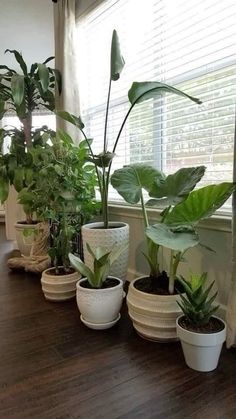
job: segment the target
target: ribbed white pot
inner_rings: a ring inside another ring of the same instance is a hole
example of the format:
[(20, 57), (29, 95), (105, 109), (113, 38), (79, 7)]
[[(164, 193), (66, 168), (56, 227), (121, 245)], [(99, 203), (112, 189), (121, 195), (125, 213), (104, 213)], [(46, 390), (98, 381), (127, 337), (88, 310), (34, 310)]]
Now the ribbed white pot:
[(39, 227), (39, 223), (37, 224), (25, 224), (20, 222), (15, 223), (16, 239), (18, 248), (22, 256), (30, 256), (31, 250), (33, 244)]
[(198, 333), (186, 330), (179, 324), (179, 320), (184, 316), (180, 316), (176, 321), (177, 330), (177, 334), (181, 342), (182, 347), (186, 363), (189, 367), (195, 370), (203, 372), (207, 372), (216, 369), (219, 359), (222, 347), (223, 344), (226, 338), (226, 325), (224, 321), (220, 319), (224, 325), (224, 329), (222, 331), (214, 333)]
[(123, 299), (123, 281), (115, 277), (109, 276), (109, 278), (117, 279), (118, 283), (115, 287), (100, 289), (88, 289), (80, 285), (88, 279), (84, 278), (77, 283), (77, 290), (76, 294), (77, 304), (80, 312), (82, 316), (85, 321), (94, 325), (99, 324), (101, 329), (103, 328), (102, 325), (104, 324), (104, 329), (107, 328), (107, 324), (113, 322), (118, 318), (122, 303)]
[(44, 271), (43, 271), (41, 279), (42, 288), (44, 295), (47, 300), (58, 302), (67, 300), (75, 297), (76, 293), (76, 285), (81, 276), (78, 272), (74, 272), (69, 274), (60, 275), (50, 274), (50, 272), (55, 268), (50, 268)]
[(134, 327), (138, 334), (142, 337), (149, 340), (166, 342), (178, 340), (176, 332), (176, 319), (182, 313), (176, 301), (180, 301), (180, 295), (158, 295), (146, 293), (139, 290), (134, 286), (137, 281), (146, 277), (139, 277), (131, 282), (129, 288), (127, 298), (128, 311)]
[[(104, 223), (100, 222), (92, 223), (82, 226), (82, 236), (83, 244), (84, 260), (86, 265), (93, 269), (93, 261), (92, 257), (88, 251), (86, 245), (87, 242), (93, 250), (94, 249), (99, 246), (105, 247), (108, 251), (113, 249), (115, 245), (119, 245), (129, 242), (129, 225), (125, 223), (119, 222), (109, 222), (109, 228), (107, 229), (102, 228)], [(109, 275), (120, 278), (124, 281), (126, 278), (127, 272), (129, 251), (126, 251), (121, 254), (119, 258), (115, 261), (110, 270)]]

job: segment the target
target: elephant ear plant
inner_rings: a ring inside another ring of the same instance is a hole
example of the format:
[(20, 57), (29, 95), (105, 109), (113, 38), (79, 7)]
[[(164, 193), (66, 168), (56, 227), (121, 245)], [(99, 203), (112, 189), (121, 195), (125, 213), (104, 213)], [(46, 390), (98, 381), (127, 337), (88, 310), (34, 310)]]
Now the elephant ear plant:
[(110, 59), (110, 72), (108, 92), (106, 107), (104, 127), (103, 148), (101, 152), (96, 155), (94, 154), (88, 138), (84, 131), (84, 125), (81, 118), (64, 111), (59, 110), (55, 113), (59, 116), (78, 127), (88, 144), (90, 152), (89, 160), (94, 163), (96, 169), (101, 197), (104, 228), (108, 228), (108, 223), (109, 219), (108, 212), (108, 192), (111, 172), (112, 162), (115, 155), (118, 143), (126, 122), (131, 112), (135, 105), (152, 98), (154, 98), (164, 92), (171, 93), (182, 96), (200, 105), (200, 100), (189, 95), (171, 86), (158, 82), (133, 82), (133, 83), (128, 93), (128, 97), (130, 104), (129, 108), (114, 139), (113, 148), (108, 151), (108, 141), (107, 134), (109, 115), (109, 108), (112, 82), (119, 80), (122, 71), (125, 63), (120, 50), (119, 38), (115, 29), (112, 36)]
[[(5, 65), (0, 65), (0, 121), (8, 110), (17, 116), (21, 124), (21, 128), (3, 127), (0, 131), (0, 144), (1, 148), (0, 161), (0, 198), (2, 203), (8, 198), (9, 185), (14, 185), (17, 192), (33, 183), (37, 183), (37, 174), (32, 153), (32, 149), (44, 149), (47, 135), (52, 133), (45, 125), (39, 129), (34, 129), (32, 125), (32, 116), (36, 110), (45, 108), (52, 112), (55, 107), (55, 87), (61, 93), (61, 76), (59, 71), (47, 66), (47, 63), (55, 57), (49, 57), (42, 63), (33, 63), (29, 69), (21, 54), (15, 50), (5, 50), (13, 55), (20, 67), (20, 73)], [(6, 154), (2, 151), (5, 138), (11, 136), (11, 145), (9, 150)], [(27, 223), (32, 224), (32, 210), (26, 213)]]
[[(217, 209), (221, 207), (230, 196), (235, 188), (233, 183), (224, 183), (212, 185), (193, 190), (206, 171), (204, 166), (184, 168), (180, 169), (175, 173), (167, 176), (160, 171), (150, 166), (143, 164), (134, 164), (125, 166), (115, 171), (111, 177), (111, 184), (124, 199), (130, 204), (141, 204), (148, 250), (146, 257), (150, 267), (150, 282), (148, 286), (149, 292), (153, 292), (157, 288), (162, 288), (166, 281), (169, 294), (176, 292), (175, 287), (175, 283), (177, 279), (177, 269), (185, 254), (188, 249), (200, 244), (200, 239), (196, 228), (199, 222), (211, 216)], [(171, 249), (169, 275), (160, 272), (159, 263), (159, 252), (160, 248), (164, 248)], [(161, 208), (160, 219), (158, 223), (151, 226), (147, 209), (148, 206), (156, 206)], [(150, 198), (145, 204), (144, 191), (149, 195)]]

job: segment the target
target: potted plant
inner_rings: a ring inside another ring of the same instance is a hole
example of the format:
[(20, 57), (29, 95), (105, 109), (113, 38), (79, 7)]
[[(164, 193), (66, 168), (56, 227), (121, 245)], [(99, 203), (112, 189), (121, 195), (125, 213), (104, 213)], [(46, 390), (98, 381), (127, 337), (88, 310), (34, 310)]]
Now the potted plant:
[(214, 280), (207, 288), (206, 284), (207, 278), (207, 272), (201, 275), (191, 275), (188, 282), (182, 276), (179, 279), (185, 291), (185, 296), (181, 295), (181, 301), (177, 302), (184, 314), (179, 317), (176, 322), (177, 328), (177, 335), (180, 339), (186, 363), (189, 367), (195, 370), (205, 372), (214, 370), (217, 366), (222, 346), (226, 338), (226, 326), (223, 320), (213, 315), (220, 306), (214, 306), (213, 304), (217, 295), (217, 291), (213, 296), (209, 295), (214, 284)]
[[(43, 108), (53, 111), (55, 107), (55, 96), (54, 98), (55, 84), (61, 93), (61, 77), (59, 71), (48, 67), (47, 63), (55, 57), (50, 57), (42, 63), (34, 63), (28, 68), (21, 54), (15, 50), (5, 50), (13, 54), (21, 69), (21, 74), (5, 65), (1, 65), (0, 68), (3, 72), (0, 76), (0, 121), (8, 110), (17, 116), (21, 125), (21, 128), (7, 127), (0, 128), (0, 142), (1, 146), (0, 163), (0, 199), (2, 203), (7, 199), (10, 185), (13, 185), (18, 193), (24, 188), (30, 185), (37, 183), (37, 178), (38, 174), (34, 162), (33, 152), (35, 149), (44, 151), (46, 134), (51, 132), (46, 126), (36, 129), (32, 126), (32, 116), (36, 110)], [(33, 208), (29, 207), (24, 207), (27, 220), (18, 222), (15, 226), (18, 246), (22, 254), (26, 256), (30, 255), (31, 243), (34, 238), (34, 230), (38, 229), (37, 220), (33, 220)], [(8, 153), (3, 153), (3, 146), (5, 138), (10, 136), (11, 140), (11, 144)]]
[[(103, 148), (99, 154), (94, 154), (91, 146), (90, 141), (84, 131), (84, 125), (81, 118), (64, 111), (56, 111), (57, 115), (69, 122), (78, 127), (89, 147), (90, 153), (89, 159), (95, 166), (98, 179), (99, 190), (101, 198), (103, 222), (94, 224), (84, 225), (82, 231), (84, 243), (88, 242), (92, 247), (96, 247), (102, 244), (110, 249), (116, 243), (128, 242), (129, 228), (127, 224), (114, 222), (109, 221), (108, 194), (112, 164), (116, 151), (119, 140), (126, 122), (133, 108), (137, 104), (166, 92), (177, 94), (189, 99), (199, 104), (201, 103), (199, 99), (194, 98), (175, 88), (159, 82), (134, 82), (129, 90), (128, 95), (130, 106), (126, 114), (115, 138), (112, 150), (108, 150), (108, 143), (107, 132), (109, 116), (109, 109), (112, 81), (118, 80), (125, 64), (125, 62), (120, 50), (119, 38), (115, 29), (112, 36), (110, 59), (110, 72), (108, 93), (105, 116)], [(125, 279), (128, 260), (128, 252), (113, 265), (111, 273), (116, 276)], [(92, 258), (85, 245), (84, 250), (85, 260), (88, 265), (92, 267)]]
[(120, 255), (120, 254), (128, 250), (128, 244), (119, 245), (114, 247), (113, 250), (109, 251), (105, 248), (101, 247), (92, 250), (88, 243), (86, 245), (93, 259), (93, 269), (91, 269), (78, 257), (72, 254), (68, 255), (72, 266), (85, 277), (77, 282), (77, 303), (81, 314), (80, 318), (83, 323), (90, 328), (95, 329), (106, 329), (112, 327), (120, 318), (120, 310), (123, 298), (123, 281), (120, 279), (109, 275), (109, 271), (111, 266)]
[[(224, 183), (208, 186), (194, 190), (195, 186), (201, 179), (205, 171), (205, 166), (183, 168), (168, 176), (150, 166), (142, 164), (132, 164), (115, 171), (111, 177), (111, 184), (129, 204), (141, 203), (144, 225), (144, 232), (147, 238), (147, 253), (146, 258), (150, 267), (150, 275), (135, 279), (130, 285), (127, 300), (129, 314), (137, 331), (142, 337), (153, 340), (167, 341), (176, 339), (176, 318), (180, 315), (180, 310), (176, 302), (180, 297), (175, 297), (184, 290), (178, 280), (177, 271), (179, 264), (183, 259), (188, 249), (201, 243), (197, 230), (197, 226), (200, 221), (212, 215), (229, 197), (235, 188), (233, 183)], [(162, 248), (170, 249), (170, 267), (169, 272), (161, 272), (159, 255)], [(146, 204), (159, 206), (162, 210), (159, 223), (151, 225)], [(145, 204), (144, 191), (152, 198)]]

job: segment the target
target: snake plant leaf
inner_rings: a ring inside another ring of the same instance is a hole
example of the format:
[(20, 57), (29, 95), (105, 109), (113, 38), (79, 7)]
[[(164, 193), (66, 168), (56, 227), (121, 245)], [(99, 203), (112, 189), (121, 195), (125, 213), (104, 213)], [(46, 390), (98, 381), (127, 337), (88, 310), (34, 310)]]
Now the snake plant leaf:
[(175, 232), (170, 228), (166, 224), (160, 223), (155, 225), (147, 227), (146, 232), (147, 237), (157, 244), (162, 246), (176, 251), (183, 252), (190, 248), (196, 246), (199, 242), (199, 238), (195, 231), (189, 232)]
[(24, 76), (16, 74), (14, 74), (11, 79), (11, 88), (13, 100), (16, 106), (20, 106), (22, 103), (24, 98), (25, 90), (25, 85)]
[(76, 256), (71, 253), (70, 252), (68, 256), (71, 264), (74, 268), (75, 270), (79, 272), (82, 276), (87, 277), (88, 281), (89, 279), (90, 281), (93, 276), (93, 272), (84, 264), (80, 258)]
[(197, 167), (182, 168), (175, 173), (167, 176), (165, 180), (156, 179), (149, 193), (152, 198), (165, 198), (167, 205), (172, 205), (180, 202), (186, 199), (189, 193), (193, 190), (196, 185), (202, 178), (205, 172), (205, 166), (201, 166)]
[(180, 90), (168, 85), (158, 82), (151, 82), (134, 82), (133, 83), (128, 93), (128, 97), (131, 104), (140, 103), (144, 101), (152, 98), (163, 93), (163, 92), (172, 93), (189, 99), (198, 104), (203, 103), (199, 99), (191, 96), (187, 94)]
[(123, 252), (128, 251), (129, 246), (129, 242), (125, 243), (124, 243), (121, 245), (115, 246), (113, 250), (111, 251), (110, 256), (110, 265), (112, 265), (120, 256)]
[(125, 64), (124, 58), (121, 54), (120, 47), (119, 38), (116, 30), (113, 30), (112, 41), (111, 45), (110, 66), (110, 74), (111, 80), (115, 81), (119, 79), (120, 78), (120, 74)]
[(48, 90), (49, 84), (49, 71), (45, 64), (38, 64), (38, 74), (41, 85), (44, 93)]
[(225, 182), (223, 183), (210, 185), (191, 192), (185, 201), (175, 206), (171, 212), (167, 215), (165, 219), (165, 223), (169, 225), (174, 225), (189, 224), (196, 225), (199, 221), (207, 218), (214, 214), (214, 212), (222, 206), (230, 196), (236, 188), (236, 184)]
[(120, 169), (115, 170), (111, 177), (111, 184), (117, 191), (125, 200), (127, 202), (131, 204), (136, 204), (140, 201), (142, 194), (142, 188), (149, 192), (150, 191), (155, 180), (158, 179), (164, 180), (165, 176), (162, 172), (148, 165), (142, 164), (136, 163), (138, 164), (127, 165)]
[(21, 54), (16, 50), (13, 50), (7, 49), (6, 48), (5, 53), (8, 52), (13, 53), (17, 62), (18, 62), (25, 76), (27, 76), (27, 72), (28, 72), (26, 63), (25, 62)]
[(57, 110), (56, 112), (55, 110), (55, 114), (63, 119), (68, 122), (69, 122), (77, 127), (81, 130), (84, 128), (84, 125), (80, 116), (78, 117), (74, 115), (69, 113), (69, 112), (61, 110)]
[(5, 202), (8, 196), (9, 192), (9, 180), (2, 176), (0, 176), (0, 202), (3, 203)]

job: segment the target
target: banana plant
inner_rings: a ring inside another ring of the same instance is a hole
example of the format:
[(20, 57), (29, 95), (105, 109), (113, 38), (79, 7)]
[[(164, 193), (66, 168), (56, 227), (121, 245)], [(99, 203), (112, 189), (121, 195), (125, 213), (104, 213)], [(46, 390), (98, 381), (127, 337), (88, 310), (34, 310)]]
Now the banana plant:
[[(8, 153), (4, 154), (1, 150), (0, 157), (0, 199), (2, 203), (8, 198), (9, 185), (13, 185), (18, 193), (30, 184), (35, 180), (36, 170), (34, 166), (32, 155), (32, 149), (45, 147), (45, 139), (51, 132), (45, 125), (39, 129), (34, 129), (32, 125), (32, 116), (35, 111), (43, 107), (51, 111), (55, 110), (55, 89), (60, 95), (61, 89), (61, 76), (58, 70), (47, 66), (47, 63), (51, 61), (55, 57), (49, 57), (42, 63), (35, 63), (28, 67), (21, 54), (15, 50), (6, 50), (5, 52), (13, 54), (20, 67), (20, 72), (5, 65), (0, 65), (0, 121), (8, 110), (13, 112), (18, 118), (22, 125), (21, 129), (13, 128), (2, 128), (0, 131), (0, 145), (2, 150), (4, 141), (7, 136), (11, 136), (11, 145)], [(28, 224), (32, 222), (32, 215), (29, 211), (26, 215)]]
[[(141, 203), (144, 224), (145, 234), (147, 238), (147, 255), (145, 255), (150, 267), (150, 277), (157, 279), (160, 274), (158, 259), (158, 254), (160, 247), (171, 249), (169, 276), (169, 293), (173, 295), (178, 267), (188, 249), (194, 247), (199, 244), (202, 245), (197, 231), (197, 226), (199, 222), (211, 216), (215, 211), (221, 207), (230, 196), (236, 187), (235, 183), (222, 183), (208, 186), (194, 190), (195, 187), (202, 178), (205, 172), (205, 166), (185, 168), (180, 169), (175, 173), (167, 176), (162, 172), (148, 165), (140, 164), (133, 164), (114, 171), (111, 177), (111, 184), (124, 199), (128, 204), (136, 204)], [(154, 205), (162, 209), (159, 222), (153, 225), (150, 224), (147, 208)], [(145, 204), (144, 191), (148, 193), (150, 198)]]
[(101, 288), (108, 276), (110, 268), (114, 262), (118, 259), (121, 254), (128, 249), (128, 243), (119, 246), (115, 246), (112, 251), (107, 251), (107, 249), (103, 247), (98, 247), (94, 250), (86, 243), (87, 248), (93, 259), (93, 271), (78, 257), (70, 253), (69, 257), (71, 264), (82, 276), (86, 277), (91, 287), (97, 289)]
[(94, 163), (97, 174), (102, 205), (102, 211), (104, 226), (104, 228), (108, 228), (109, 217), (108, 210), (108, 191), (109, 187), (112, 163), (115, 156), (117, 146), (127, 120), (134, 106), (142, 102), (160, 95), (164, 92), (179, 95), (196, 103), (201, 104), (200, 100), (189, 95), (171, 86), (158, 82), (133, 82), (128, 92), (128, 97), (130, 104), (129, 108), (114, 139), (113, 148), (108, 150), (107, 132), (109, 116), (109, 108), (112, 82), (118, 81), (125, 64), (125, 62), (120, 50), (120, 45), (118, 35), (115, 29), (113, 30), (110, 55), (110, 73), (107, 99), (105, 117), (104, 127), (103, 148), (99, 154), (94, 154), (92, 148), (89, 143), (89, 139), (84, 130), (85, 126), (80, 116), (79, 117), (62, 110), (59, 110), (55, 113), (60, 117), (76, 126), (81, 132), (85, 139), (88, 143), (90, 148), (90, 161)]

